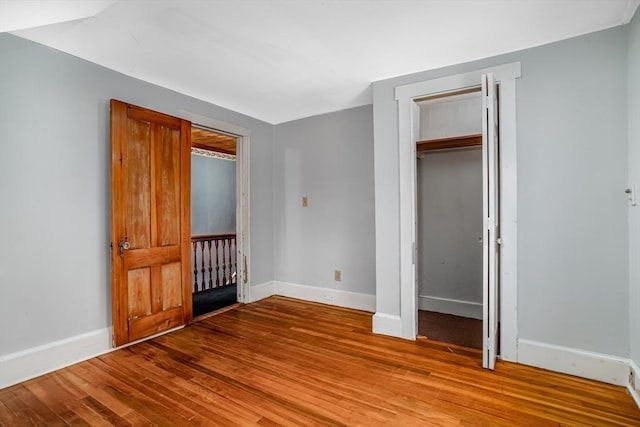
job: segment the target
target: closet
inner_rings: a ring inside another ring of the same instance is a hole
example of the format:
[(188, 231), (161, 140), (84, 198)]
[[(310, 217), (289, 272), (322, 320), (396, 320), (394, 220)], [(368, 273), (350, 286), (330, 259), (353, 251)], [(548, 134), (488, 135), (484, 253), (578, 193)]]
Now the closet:
[(483, 263), (482, 240), (483, 225), (482, 158), (482, 112), (481, 92), (479, 87), (445, 95), (437, 95), (417, 100), (420, 112), (418, 139), (416, 147), (417, 210), (416, 214), (417, 230), (416, 242), (417, 247), (418, 325), (418, 336), (468, 347), (482, 349), (483, 283)]

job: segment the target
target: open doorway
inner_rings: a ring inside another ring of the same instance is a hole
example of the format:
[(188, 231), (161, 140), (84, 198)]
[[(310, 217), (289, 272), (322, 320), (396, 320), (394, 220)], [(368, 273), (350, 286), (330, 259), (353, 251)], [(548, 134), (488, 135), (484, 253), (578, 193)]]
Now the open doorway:
[(483, 339), (483, 250), (482, 246), (483, 224), (483, 198), (482, 109), (481, 86), (453, 93), (426, 97), (416, 100), (419, 110), (419, 131), (416, 146), (416, 223), (418, 310), (418, 336), (471, 348), (482, 349)]
[(191, 135), (191, 238), (192, 290), (193, 317), (202, 316), (232, 305), (238, 302), (238, 269), (237, 208), (236, 157), (238, 140), (238, 136), (192, 124)]
[[(500, 112), (499, 107), (499, 83), (492, 72), (479, 74), (481, 94), (481, 107), (480, 112), (482, 132), (481, 136), (482, 158), (482, 307), (482, 366), (493, 370), (498, 352), (498, 327), (500, 276), (507, 271), (501, 270), (500, 255), (503, 242), (501, 235), (500, 194), (501, 179), (500, 142), (501, 129), (499, 125)], [(404, 122), (399, 125), (401, 142), (408, 136), (409, 145), (404, 147), (411, 159), (407, 174), (401, 174), (401, 185), (408, 175), (412, 177), (410, 198), (408, 205), (413, 209), (406, 211), (407, 203), (401, 202), (401, 217), (406, 214), (411, 222), (401, 223), (401, 287), (403, 299), (410, 301), (413, 309), (409, 317), (414, 321), (414, 330), (417, 335), (418, 318), (417, 283), (418, 274), (417, 181), (416, 161), (418, 141), (427, 147), (438, 148), (458, 148), (471, 146), (478, 135), (465, 135), (458, 137), (419, 141), (420, 129), (420, 108), (417, 102), (441, 99), (454, 95), (463, 96), (475, 92), (478, 86), (477, 79), (475, 84), (465, 85), (457, 89), (431, 92), (425, 91), (426, 95), (407, 97), (408, 103), (399, 102), (399, 113)], [(410, 264), (406, 254), (406, 248), (403, 244), (409, 236), (412, 248)], [(513, 98), (509, 95), (508, 110), (514, 105)], [(406, 292), (410, 283), (413, 289), (410, 296)], [(509, 119), (507, 128), (511, 131), (511, 124)], [(473, 80), (474, 74), (466, 76)], [(407, 117), (411, 126), (406, 126)], [(416, 88), (412, 86), (409, 90), (413, 92)]]
[[(486, 133), (487, 151), (483, 150), (483, 190), (487, 195), (483, 200), (483, 209), (487, 211), (483, 218), (483, 272), (483, 321), (483, 367), (494, 369), (498, 340), (498, 316), (500, 320), (500, 356), (503, 360), (517, 361), (518, 337), (517, 306), (517, 237), (516, 80), (521, 74), (521, 63), (515, 62), (492, 67), (403, 85), (395, 88), (398, 116), (398, 160), (397, 175), (399, 187), (399, 205), (397, 226), (399, 241), (398, 263), (384, 264), (383, 273), (393, 272), (398, 266), (400, 293), (399, 315), (394, 315), (378, 304), (373, 326), (375, 331), (414, 340), (418, 331), (418, 300), (416, 250), (416, 203), (416, 142), (419, 138), (419, 107), (415, 101), (430, 96), (449, 94), (482, 85), (483, 140)], [(381, 222), (390, 227), (394, 224), (392, 215)], [(379, 211), (386, 215), (392, 211), (379, 209), (377, 204), (376, 215)], [(378, 238), (376, 247), (380, 248), (381, 242)], [(383, 289), (377, 280), (377, 290)], [(498, 155), (498, 137), (500, 147)]]

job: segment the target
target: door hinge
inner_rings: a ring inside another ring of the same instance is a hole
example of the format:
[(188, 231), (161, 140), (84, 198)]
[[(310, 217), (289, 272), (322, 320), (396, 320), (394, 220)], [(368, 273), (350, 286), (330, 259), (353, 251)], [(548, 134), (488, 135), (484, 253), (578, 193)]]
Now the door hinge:
[(488, 217), (487, 220), (487, 225), (486, 225), (488, 230), (492, 230), (495, 226), (495, 222), (493, 218), (492, 217)]
[(245, 254), (243, 257), (243, 279), (245, 284), (248, 282), (247, 259)]
[(412, 264), (414, 265), (416, 264), (417, 254), (417, 246), (415, 241), (413, 242), (412, 243)]

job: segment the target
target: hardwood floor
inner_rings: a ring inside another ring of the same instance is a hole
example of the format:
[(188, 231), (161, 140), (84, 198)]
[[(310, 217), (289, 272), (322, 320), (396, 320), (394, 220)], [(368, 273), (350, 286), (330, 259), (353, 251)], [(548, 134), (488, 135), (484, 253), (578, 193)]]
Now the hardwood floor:
[(278, 297), (271, 298), (208, 318), (179, 331), (101, 356), (0, 391), (0, 426), (55, 425), (304, 425), (471, 426), (640, 425), (640, 411), (623, 388), (500, 361), (494, 372), (483, 370), (479, 351), (426, 340), (408, 341), (370, 334), (372, 314)]
[(483, 324), (482, 320), (435, 312), (420, 310), (418, 312), (418, 335), (429, 339), (471, 348), (482, 349), (483, 333)]

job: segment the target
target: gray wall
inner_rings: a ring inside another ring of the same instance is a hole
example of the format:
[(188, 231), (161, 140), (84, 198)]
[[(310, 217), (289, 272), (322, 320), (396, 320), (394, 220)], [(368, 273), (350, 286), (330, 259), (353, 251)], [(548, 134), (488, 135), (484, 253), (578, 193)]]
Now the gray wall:
[(192, 154), (191, 189), (191, 235), (236, 233), (236, 162)]
[[(629, 151), (628, 155), (629, 183), (635, 183), (637, 188), (640, 192), (640, 13), (636, 12), (635, 16), (628, 28), (628, 125)], [(630, 318), (630, 329), (631, 357), (635, 362), (640, 367), (640, 205), (629, 208), (629, 240)], [(637, 379), (635, 384), (640, 384)]]
[(437, 150), (423, 153), (418, 161), (417, 175), (418, 187), (418, 269), (419, 296), (426, 296), (482, 303), (482, 244), (479, 240), (482, 236), (482, 150), (478, 147), (454, 150)]
[(391, 315), (399, 315), (398, 212), (398, 114), (393, 90), (397, 86), (521, 60), (522, 76), (517, 82), (518, 261), (518, 299), (519, 337), (531, 340), (623, 356), (629, 355), (628, 285), (629, 281), (627, 207), (622, 191), (627, 181), (627, 27), (619, 27), (568, 40), (501, 56), (382, 81), (374, 83), (374, 122), (376, 234), (377, 243), (376, 259), (378, 311)]
[[(275, 131), (274, 172), (275, 238), (275, 280), (306, 285), (333, 288), (373, 295), (375, 291), (374, 258), (373, 159), (372, 110), (370, 105), (276, 125)], [(343, 282), (334, 282), (334, 269), (343, 269)], [(302, 196), (308, 196), (309, 206), (304, 209), (301, 202)]]
[(268, 124), (192, 98), (123, 75), (60, 52), (8, 34), (0, 34), (0, 179), (0, 235), (4, 241), (0, 248), (0, 355), (6, 354), (106, 327), (111, 325), (111, 306), (109, 260), (110, 197), (109, 154), (109, 98), (115, 98), (174, 115), (186, 110), (251, 129), (251, 218), (252, 284), (273, 280), (273, 228), (272, 179), (273, 127)]

